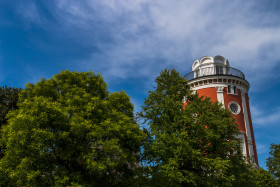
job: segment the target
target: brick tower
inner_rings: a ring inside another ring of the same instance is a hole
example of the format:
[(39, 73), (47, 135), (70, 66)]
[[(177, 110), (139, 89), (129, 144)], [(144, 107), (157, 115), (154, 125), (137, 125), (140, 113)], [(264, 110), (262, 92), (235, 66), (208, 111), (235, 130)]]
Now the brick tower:
[(203, 95), (211, 98), (209, 99), (214, 102), (217, 101), (223, 104), (224, 107), (229, 109), (233, 114), (236, 120), (239, 129), (241, 133), (238, 138), (240, 139), (242, 143), (241, 148), (244, 156), (249, 157), (249, 161), (258, 165), (258, 160), (254, 135), (250, 111), (249, 102), (248, 92), (250, 84), (245, 80), (244, 74), (240, 71), (236, 69), (230, 67), (228, 60), (221, 56), (215, 56), (214, 58), (209, 56), (204, 56), (199, 60), (195, 60), (192, 66), (192, 72), (188, 73), (184, 77), (189, 80), (189, 84), (192, 90), (196, 91), (201, 97)]

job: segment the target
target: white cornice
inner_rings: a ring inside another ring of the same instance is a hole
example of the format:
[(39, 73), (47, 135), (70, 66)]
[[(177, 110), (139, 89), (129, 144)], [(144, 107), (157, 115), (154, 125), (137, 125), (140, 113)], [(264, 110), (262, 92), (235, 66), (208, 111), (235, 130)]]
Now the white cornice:
[(201, 77), (194, 79), (190, 80), (188, 83), (191, 87), (192, 90), (196, 90), (205, 88), (214, 87), (226, 87), (229, 85), (234, 85), (244, 93), (247, 93), (249, 89), (250, 86), (248, 82), (245, 80), (238, 77), (232, 76), (217, 76), (213, 75), (215, 76), (207, 76)]

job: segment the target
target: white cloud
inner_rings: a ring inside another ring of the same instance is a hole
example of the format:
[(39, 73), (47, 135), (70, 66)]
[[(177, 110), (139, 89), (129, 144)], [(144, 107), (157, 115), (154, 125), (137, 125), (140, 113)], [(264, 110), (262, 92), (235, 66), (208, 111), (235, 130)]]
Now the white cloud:
[(260, 143), (258, 143), (257, 146), (257, 153), (259, 154), (263, 154), (263, 153), (267, 154), (269, 151), (269, 145)]
[[(116, 76), (119, 76), (120, 69), (122, 69), (122, 76), (130, 76), (130, 71), (132, 60), (151, 56), (155, 58), (159, 56), (166, 61), (165, 64), (170, 64), (175, 63), (176, 67), (179, 68), (192, 64), (188, 60), (198, 58), (209, 53), (212, 55), (221, 54), (233, 62), (233, 66), (251, 67), (255, 70), (262, 70), (263, 60), (258, 58), (262, 52), (270, 52), (263, 49), (272, 45), (278, 48), (280, 44), (280, 27), (258, 26), (261, 16), (264, 16), (253, 10), (253, 3), (236, 2), (232, 3), (224, 2), (223, 3), (183, 1), (146, 1), (142, 0), (136, 1), (107, 0), (105, 1), (88, 1), (86, 5), (75, 1), (60, 1), (59, 8), (75, 16), (74, 20), (83, 21), (89, 21), (87, 27), (90, 27), (90, 20), (98, 20), (105, 23), (111, 23), (113, 27), (119, 23), (121, 27), (107, 29), (118, 32), (111, 33), (113, 38), (118, 41), (110, 48), (105, 57), (111, 60), (113, 54), (114, 59), (117, 64), (118, 68), (114, 64), (107, 70), (111, 73), (115, 71)], [(274, 56), (266, 60), (273, 65), (280, 59), (280, 55), (274, 54)], [(143, 71), (150, 71), (151, 66), (143, 67)], [(148, 28), (148, 33), (140, 31), (144, 28)]]
[(251, 106), (251, 108), (250, 108), (253, 121), (253, 123), (254, 125), (263, 126), (280, 125), (280, 108), (277, 108), (272, 112), (260, 110), (260, 108), (255, 106)]
[[(256, 8), (265, 6), (255, 1), (180, 1), (164, 0), (159, 1), (141, 0), (104, 0), (100, 1), (94, 0), (83, 1), (69, 0), (57, 0), (50, 11), (57, 20), (59, 24), (51, 26), (47, 24), (41, 26), (53, 33), (59, 33), (70, 38), (78, 38), (79, 42), (85, 45), (93, 45), (99, 49), (100, 53), (93, 52), (85, 59), (79, 59), (76, 63), (80, 63), (80, 67), (84, 69), (94, 68), (111, 78), (117, 78), (142, 77), (154, 79), (161, 69), (171, 66), (186, 74), (190, 69), (193, 61), (205, 55), (222, 55), (229, 60), (233, 67), (241, 68), (252, 79), (262, 80), (264, 76), (270, 76), (274, 66), (280, 62), (280, 31), (279, 18), (276, 13), (260, 11)], [(30, 14), (22, 14), (27, 19), (35, 19), (37, 12), (36, 6), (32, 5)], [(260, 76), (259, 72), (263, 71), (264, 62), (270, 64), (265, 73)]]
[(16, 8), (16, 12), (20, 15), (21, 15), (25, 23), (30, 23), (28, 22), (35, 23), (41, 23), (41, 16), (39, 11), (38, 10), (36, 3), (31, 1), (27, 1), (29, 2), (21, 2), (17, 3)]

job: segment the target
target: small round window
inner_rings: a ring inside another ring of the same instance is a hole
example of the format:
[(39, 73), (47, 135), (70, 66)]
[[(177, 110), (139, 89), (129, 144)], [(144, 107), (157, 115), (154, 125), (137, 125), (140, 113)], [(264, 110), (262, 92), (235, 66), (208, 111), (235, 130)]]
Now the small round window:
[(230, 102), (229, 104), (229, 108), (232, 112), (234, 114), (239, 114), (240, 110), (240, 106), (235, 102)]

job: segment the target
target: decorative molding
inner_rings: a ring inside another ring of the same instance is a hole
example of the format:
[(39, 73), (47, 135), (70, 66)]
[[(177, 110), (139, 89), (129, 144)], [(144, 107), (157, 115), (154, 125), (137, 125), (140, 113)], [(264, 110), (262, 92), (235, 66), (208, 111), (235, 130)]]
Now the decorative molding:
[(223, 106), (225, 108), (224, 100), (224, 96), (223, 93), (224, 87), (222, 86), (217, 86), (216, 89), (217, 94), (217, 98), (218, 102), (220, 102)]
[[(246, 103), (245, 94), (244, 92), (241, 92), (242, 105), (244, 114), (244, 119), (246, 131), (247, 139), (248, 146), (249, 148), (249, 152), (250, 158), (255, 156), (253, 155), (255, 154), (254, 152), (252, 143), (249, 142), (252, 142), (251, 129), (250, 127), (248, 114), (247, 107)], [(254, 161), (253, 159), (252, 161)]]
[(243, 89), (239, 89), (241, 90), (241, 96), (244, 97), (247, 92)]
[(219, 86), (217, 88), (216, 86), (216, 91), (219, 92), (223, 92), (224, 88), (225, 87)]
[(249, 89), (250, 85), (249, 84), (246, 80), (236, 77), (228, 76), (211, 76), (207, 77), (203, 77), (191, 80), (188, 83), (190, 86), (192, 90), (196, 90), (205, 88), (214, 87), (226, 87), (229, 85), (233, 85), (237, 87), (237, 89), (243, 90), (245, 94), (246, 93), (247, 93)]

